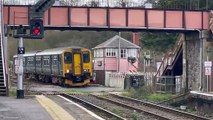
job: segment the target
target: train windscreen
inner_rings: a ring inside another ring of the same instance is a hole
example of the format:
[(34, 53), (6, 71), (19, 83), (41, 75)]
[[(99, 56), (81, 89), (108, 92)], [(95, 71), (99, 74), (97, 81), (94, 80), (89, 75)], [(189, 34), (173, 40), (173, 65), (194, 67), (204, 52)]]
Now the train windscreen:
[(65, 52), (64, 55), (64, 62), (68, 64), (72, 63), (72, 54), (69, 52)]
[(90, 57), (89, 52), (84, 52), (83, 55), (83, 62), (85, 63), (89, 63), (90, 61)]

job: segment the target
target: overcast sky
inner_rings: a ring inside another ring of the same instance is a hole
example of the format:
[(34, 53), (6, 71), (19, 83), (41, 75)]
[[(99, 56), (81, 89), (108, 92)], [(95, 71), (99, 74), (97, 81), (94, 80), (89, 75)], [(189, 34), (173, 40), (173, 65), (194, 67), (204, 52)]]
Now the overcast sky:
[[(37, 1), (39, 0), (4, 0), (4, 2), (8, 4), (8, 3), (15, 4), (24, 4), (22, 5), (28, 4), (32, 4), (36, 2)], [(147, 0), (125, 0), (128, 2), (134, 2), (139, 3), (137, 2), (141, 3)], [(81, 3), (86, 2), (92, 1), (93, 0), (76, 0)], [(94, 1), (105, 2), (105, 4), (108, 0), (94, 0)], [(118, 0), (109, 0), (111, 3), (111, 1), (113, 2), (120, 1)], [(69, 2), (73, 0), (60, 0), (58, 0), (60, 1), (68, 1)], [(57, 0), (55, 0), (57, 1), (59, 1)]]

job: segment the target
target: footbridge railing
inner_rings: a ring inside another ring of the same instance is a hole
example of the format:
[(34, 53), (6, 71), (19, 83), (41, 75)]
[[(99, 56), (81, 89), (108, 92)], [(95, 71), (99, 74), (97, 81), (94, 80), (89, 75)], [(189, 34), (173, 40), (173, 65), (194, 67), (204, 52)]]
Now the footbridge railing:
[[(168, 66), (173, 65), (174, 62), (177, 56), (179, 51), (182, 46), (184, 38), (184, 35), (182, 34), (181, 33), (178, 37), (176, 42), (175, 45), (174, 50), (173, 48), (172, 52), (169, 51), (164, 57), (158, 70), (157, 71), (156, 76), (155, 74), (155, 78), (158, 78), (163, 75), (164, 71), (166, 70)], [(158, 79), (157, 80), (158, 82)]]
[[(206, 10), (210, 9), (211, 6), (208, 5), (212, 5), (213, 1), (209, 0), (182, 0), (172, 1), (172, 2), (168, 0), (161, 0), (157, 1), (147, 2), (147, 0), (56, 0), (55, 5), (56, 6), (79, 6), (98, 7), (132, 7), (149, 8), (168, 9), (174, 9), (193, 10)], [(39, 0), (4, 0), (4, 4), (7, 5), (33, 5)]]

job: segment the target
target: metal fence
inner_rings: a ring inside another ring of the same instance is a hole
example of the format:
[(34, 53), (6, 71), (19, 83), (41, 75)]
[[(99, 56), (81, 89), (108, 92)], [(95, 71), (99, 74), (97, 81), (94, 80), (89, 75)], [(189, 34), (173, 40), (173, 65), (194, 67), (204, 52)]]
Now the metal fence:
[[(212, 5), (213, 7), (213, 0), (173, 0), (175, 1), (167, 0), (148, 0), (152, 2), (147, 2), (147, 0), (56, 0), (55, 5), (56, 6), (80, 6), (99, 7), (131, 7), (150, 8), (169, 9), (175, 9), (194, 10), (206, 10), (211, 8)], [(38, 0), (4, 0), (4, 4), (7, 5), (31, 5), (35, 4)]]
[(179, 94), (181, 91), (181, 83), (182, 77), (180, 76), (161, 76), (155, 84), (156, 84), (156, 90), (157, 92), (166, 93), (174, 93)]

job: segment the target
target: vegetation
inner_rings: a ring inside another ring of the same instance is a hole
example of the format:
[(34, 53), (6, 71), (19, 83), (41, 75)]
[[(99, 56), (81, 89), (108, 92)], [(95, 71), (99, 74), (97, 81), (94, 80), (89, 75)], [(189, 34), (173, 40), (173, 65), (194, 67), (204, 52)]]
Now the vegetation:
[(16, 88), (15, 87), (11, 87), (9, 90), (9, 96), (16, 96)]
[(157, 53), (161, 52), (159, 53), (165, 52), (169, 49), (174, 45), (178, 35), (177, 33), (141, 33), (141, 40), (140, 40), (142, 48), (157, 52)]
[(167, 94), (165, 93), (163, 94), (154, 92), (154, 90), (150, 87), (142, 87), (144, 88), (136, 89), (132, 89), (134, 88), (127, 90), (128, 91), (122, 94), (125, 96), (132, 97), (137, 99), (144, 100), (152, 102), (159, 102), (171, 99), (171, 98), (175, 96), (171, 94)]

